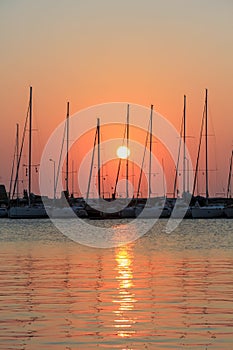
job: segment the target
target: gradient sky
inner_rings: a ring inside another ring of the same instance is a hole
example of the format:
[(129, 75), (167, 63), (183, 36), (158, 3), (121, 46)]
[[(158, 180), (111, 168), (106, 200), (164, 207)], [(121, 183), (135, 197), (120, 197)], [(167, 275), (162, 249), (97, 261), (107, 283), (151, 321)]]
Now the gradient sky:
[(187, 133), (195, 137), (197, 142), (204, 102), (205, 87), (209, 89), (209, 109), (212, 122), (211, 133), (215, 132), (216, 156), (220, 186), (216, 191), (226, 185), (229, 160), (233, 142), (233, 20), (233, 0), (143, 0), (120, 0), (116, 1), (106, 0), (39, 0), (0, 0), (0, 44), (1, 48), (0, 87), (1, 136), (0, 141), (0, 182), (8, 185), (13, 154), (16, 122), (20, 123), (22, 130), (28, 103), (29, 86), (32, 85), (34, 90), (34, 126), (40, 130), (40, 149), (38, 154), (55, 127), (64, 119), (66, 111), (66, 100), (70, 101), (72, 114), (83, 108), (104, 102), (123, 101), (148, 106), (152, 103), (157, 111), (168, 119), (179, 129), (182, 115), (183, 94), (187, 94)]

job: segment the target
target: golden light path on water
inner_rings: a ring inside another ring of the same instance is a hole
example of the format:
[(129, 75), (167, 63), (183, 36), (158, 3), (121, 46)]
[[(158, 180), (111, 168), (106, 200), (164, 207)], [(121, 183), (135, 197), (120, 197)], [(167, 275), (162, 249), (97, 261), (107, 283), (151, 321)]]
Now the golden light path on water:
[(136, 302), (135, 296), (131, 289), (133, 285), (132, 261), (132, 253), (127, 247), (121, 247), (116, 249), (116, 253), (115, 258), (117, 263), (117, 267), (116, 269), (118, 273), (115, 279), (118, 281), (119, 285), (117, 289), (118, 293), (118, 298), (114, 299), (113, 302), (118, 304), (118, 310), (114, 311), (117, 317), (114, 321), (115, 323), (115, 328), (117, 329), (117, 333), (119, 337), (129, 337), (135, 334), (135, 330), (131, 329), (133, 324), (136, 322), (134, 317), (128, 312), (133, 310)]

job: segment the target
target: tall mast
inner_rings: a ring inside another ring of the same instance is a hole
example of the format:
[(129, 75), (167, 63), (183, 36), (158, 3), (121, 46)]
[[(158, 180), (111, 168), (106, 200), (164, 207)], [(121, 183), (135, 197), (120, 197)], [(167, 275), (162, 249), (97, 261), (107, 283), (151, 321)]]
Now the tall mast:
[(98, 152), (98, 193), (100, 199), (101, 196), (101, 185), (100, 168), (100, 120), (101, 119), (97, 118), (97, 136)]
[[(129, 165), (128, 156), (127, 154), (126, 163), (126, 198), (128, 198), (129, 197), (128, 188), (129, 169)], [(129, 149), (129, 103), (127, 106), (127, 128), (126, 132), (127, 142), (127, 153)]]
[(164, 199), (166, 197), (165, 186), (165, 171), (164, 164), (164, 160), (162, 157), (162, 163), (163, 177), (163, 189)]
[(199, 141), (198, 151), (196, 163), (195, 172), (193, 183), (192, 196), (196, 195), (195, 194), (196, 186), (197, 188), (197, 193), (199, 193), (198, 186), (198, 176), (199, 162), (201, 150), (202, 139), (205, 119), (205, 106), (204, 104), (203, 117), (202, 115), (201, 127)]
[(209, 197), (208, 180), (208, 91), (206, 88), (205, 105), (205, 144), (206, 162), (206, 196), (207, 202)]
[(69, 102), (67, 102), (67, 108), (66, 125), (66, 134), (67, 142), (66, 159), (66, 192), (69, 197)]
[(29, 108), (29, 147), (28, 164), (28, 174), (29, 178), (28, 183), (28, 189), (29, 207), (31, 204), (31, 195), (30, 197), (31, 191), (31, 169), (32, 151), (32, 88), (30, 85), (30, 91)]
[(147, 131), (145, 143), (143, 156), (142, 160), (142, 164), (141, 166), (139, 178), (138, 182), (137, 195), (137, 199), (139, 198), (139, 194), (142, 178), (143, 169), (144, 165), (146, 150), (148, 144), (149, 132), (150, 131), (148, 126), (148, 130)]
[(74, 160), (72, 160), (72, 164), (71, 173), (72, 176), (71, 181), (71, 196), (74, 196)]
[(233, 149), (232, 152), (230, 162), (230, 166), (228, 179), (227, 194), (227, 198), (231, 198), (231, 181), (232, 171), (233, 155)]
[(179, 142), (178, 153), (177, 161), (175, 169), (175, 175), (173, 191), (173, 198), (176, 198), (176, 192), (178, 196), (178, 193), (177, 182), (179, 167), (180, 158), (181, 148), (181, 144), (183, 129), (184, 119), (182, 116), (182, 121), (181, 125), (180, 134)]
[(183, 193), (185, 193), (186, 189), (186, 95), (184, 95), (184, 103), (183, 120)]
[(149, 145), (150, 149), (149, 158), (149, 198), (151, 198), (152, 191), (151, 184), (151, 176), (152, 160), (152, 134), (153, 120), (152, 122), (153, 114), (153, 105), (151, 105), (150, 123), (150, 134)]
[[(20, 163), (19, 162), (19, 125), (17, 122), (16, 127), (16, 164)], [(19, 182), (17, 177), (16, 191), (17, 195), (17, 200), (19, 197)]]
[(96, 146), (97, 132), (97, 126), (96, 129), (94, 141), (94, 145), (93, 149), (92, 154), (91, 164), (89, 177), (87, 190), (86, 203), (89, 198), (90, 189), (92, 174), (94, 161), (95, 151)]

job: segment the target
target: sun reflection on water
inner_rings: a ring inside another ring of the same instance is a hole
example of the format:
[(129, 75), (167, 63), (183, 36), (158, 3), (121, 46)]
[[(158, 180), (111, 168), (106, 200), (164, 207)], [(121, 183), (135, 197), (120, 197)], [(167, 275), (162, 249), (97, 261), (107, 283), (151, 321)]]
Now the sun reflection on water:
[(131, 290), (133, 286), (132, 259), (133, 261), (132, 251), (126, 247), (119, 247), (116, 251), (115, 259), (117, 263), (116, 269), (118, 273), (116, 277), (118, 283), (118, 296), (113, 302), (118, 304), (118, 310), (114, 311), (116, 317), (114, 320), (114, 326), (117, 331), (117, 336), (124, 338), (134, 336), (135, 332), (132, 328), (136, 321), (136, 320), (133, 314), (134, 306), (137, 301), (134, 294)]

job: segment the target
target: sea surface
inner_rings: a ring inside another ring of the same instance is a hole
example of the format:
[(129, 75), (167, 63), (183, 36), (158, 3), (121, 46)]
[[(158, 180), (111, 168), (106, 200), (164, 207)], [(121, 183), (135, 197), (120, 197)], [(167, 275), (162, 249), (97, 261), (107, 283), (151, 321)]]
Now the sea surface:
[[(165, 231), (166, 220), (161, 220), (147, 233), (135, 241), (123, 246), (105, 249), (86, 246), (72, 241), (58, 231), (49, 219), (35, 220), (18, 220), (0, 219), (0, 350), (29, 350), (118, 349), (124, 350), (129, 349), (214, 349), (233, 349), (233, 220), (222, 219), (216, 220), (184, 220), (171, 234)], [(115, 227), (116, 234), (120, 234), (126, 222), (113, 220), (101, 224)], [(85, 235), (86, 225), (81, 234)], [(95, 222), (91, 224), (94, 230)]]

